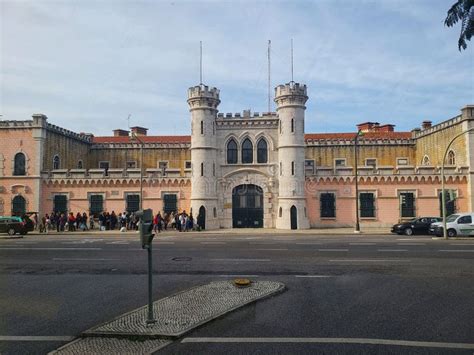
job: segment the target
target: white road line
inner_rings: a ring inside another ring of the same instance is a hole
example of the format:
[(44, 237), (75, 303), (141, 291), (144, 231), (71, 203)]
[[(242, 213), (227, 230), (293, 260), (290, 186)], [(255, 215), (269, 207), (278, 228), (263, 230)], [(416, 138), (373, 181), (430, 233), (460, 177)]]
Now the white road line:
[(21, 341), (19, 342), (28, 341), (66, 341), (70, 341), (74, 339), (76, 337), (70, 336), (0, 336), (0, 341)]
[(40, 247), (38, 248), (0, 248), (0, 250), (26, 250), (30, 251), (35, 250), (73, 250), (71, 251), (78, 250), (102, 250), (102, 248), (74, 248), (76, 247), (70, 248), (59, 248), (61, 247), (55, 248), (54, 247), (48, 248)]
[(122, 260), (120, 259), (116, 259), (98, 258), (54, 258), (51, 260), (56, 261), (113, 261)]
[(266, 337), (258, 338), (237, 338), (227, 337), (223, 338), (213, 337), (190, 337), (182, 339), (181, 343), (320, 343), (343, 344), (364, 344), (379, 345), (400, 346), (417, 347), (440, 348), (465, 349), (474, 349), (474, 343), (455, 343), (439, 342), (417, 341), (396, 340), (384, 339), (350, 338), (275, 338)]
[(24, 245), (29, 244), (38, 244), (38, 242), (26, 241), (18, 241), (14, 243), (17, 244), (26, 244)]
[(453, 250), (437, 250), (440, 252), (474, 252), (474, 249), (467, 249), (457, 250), (451, 249)]
[(200, 242), (200, 244), (226, 244), (226, 242)]
[(407, 252), (407, 250), (405, 249), (378, 249), (378, 252)]
[(295, 275), (296, 278), (329, 278), (333, 276), (327, 275)]
[(363, 242), (357, 242), (353, 243), (349, 243), (349, 245), (365, 245), (363, 246), (368, 245), (376, 245), (376, 243), (372, 243), (368, 242), (367, 243)]
[(294, 244), (298, 245), (320, 245), (323, 243), (319, 242), (298, 242)]
[(416, 245), (414, 246), (421, 245), (426, 245), (426, 243), (397, 243), (397, 245), (404, 246), (409, 246)]
[(268, 262), (272, 260), (268, 259), (241, 259), (223, 258), (217, 258), (213, 259), (209, 259), (212, 261), (221, 261), (238, 262)]
[(258, 275), (216, 275), (219, 277), (232, 277), (247, 278), (251, 277), (256, 278), (260, 276)]
[(105, 244), (109, 245), (127, 245), (131, 243), (128, 242), (109, 242)]
[(409, 262), (412, 260), (402, 259), (336, 259), (332, 260), (328, 260), (331, 262)]
[(288, 248), (258, 248), (260, 249), (256, 249), (254, 250), (263, 251), (288, 251)]
[(348, 249), (318, 249), (318, 251), (323, 252), (348, 252)]
[(457, 246), (474, 246), (474, 243), (450, 243), (450, 245)]
[(159, 241), (154, 243), (156, 245), (173, 245), (176, 243), (174, 242), (167, 242), (163, 241)]

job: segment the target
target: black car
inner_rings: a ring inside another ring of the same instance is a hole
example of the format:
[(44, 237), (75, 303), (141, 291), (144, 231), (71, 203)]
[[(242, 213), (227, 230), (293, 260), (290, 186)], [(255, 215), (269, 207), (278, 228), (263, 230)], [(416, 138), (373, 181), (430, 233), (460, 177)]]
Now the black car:
[(415, 218), (409, 221), (396, 224), (392, 227), (391, 232), (398, 234), (404, 234), (410, 236), (414, 234), (429, 234), (429, 229), (431, 224), (436, 222), (440, 222), (442, 219), (439, 217), (418, 217), (420, 218)]
[(24, 216), (23, 218), (16, 216), (2, 216), (0, 219), (0, 233), (8, 233), (8, 235), (12, 235), (19, 234), (24, 235), (33, 230), (34, 228), (34, 224), (28, 216)]

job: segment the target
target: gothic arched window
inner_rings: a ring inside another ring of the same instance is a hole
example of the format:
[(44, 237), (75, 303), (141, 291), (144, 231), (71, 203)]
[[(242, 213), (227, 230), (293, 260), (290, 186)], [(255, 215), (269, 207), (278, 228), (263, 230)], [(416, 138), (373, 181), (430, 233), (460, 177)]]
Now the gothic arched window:
[(17, 153), (14, 158), (14, 170), (13, 175), (26, 175), (26, 159), (24, 154), (22, 153)]
[(232, 139), (228, 142), (227, 147), (227, 163), (230, 164), (236, 164), (237, 162), (237, 145), (234, 139)]
[(55, 155), (53, 159), (53, 168), (54, 170), (59, 169), (60, 169), (60, 159), (58, 155)]
[(83, 169), (83, 161), (81, 160), (79, 160), (77, 166), (78, 169)]
[(450, 165), (454, 165), (456, 164), (456, 160), (454, 151), (450, 150), (448, 154), (447, 160), (447, 164)]
[(266, 140), (262, 138), (259, 141), (257, 144), (257, 162), (260, 163), (267, 163), (268, 159), (268, 155), (267, 144)]
[(253, 146), (251, 141), (247, 138), (246, 138), (243, 143), (242, 146), (242, 163), (253, 163)]

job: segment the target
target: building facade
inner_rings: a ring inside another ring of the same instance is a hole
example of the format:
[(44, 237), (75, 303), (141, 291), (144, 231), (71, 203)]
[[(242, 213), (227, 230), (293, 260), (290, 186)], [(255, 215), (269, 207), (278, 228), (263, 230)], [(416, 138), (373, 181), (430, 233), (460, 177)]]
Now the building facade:
[[(257, 228), (298, 229), (354, 226), (356, 217), (355, 172), (355, 148), (358, 153), (359, 214), (362, 227), (382, 227), (421, 215), (440, 216), (441, 167), (444, 153), (451, 139), (460, 134), (449, 150), (445, 163), (448, 212), (472, 211), (474, 206), (474, 133), (461, 134), (474, 127), (474, 106), (469, 105), (461, 109), (461, 114), (435, 125), (428, 121), (409, 132), (396, 132), (393, 125), (374, 122), (363, 123), (350, 133), (305, 133), (305, 104), (308, 99), (306, 86), (293, 82), (275, 87), (276, 112), (253, 113), (248, 110), (234, 114), (219, 114), (220, 94), (218, 89), (202, 85), (189, 88), (187, 101), (191, 118), (191, 136), (151, 136), (144, 127), (132, 127), (131, 131), (116, 129), (113, 136), (98, 137), (92, 134), (76, 133), (49, 123), (45, 114), (35, 114), (30, 121), (0, 121), (0, 215), (21, 214), (30, 211), (42, 215), (53, 211), (90, 213), (136, 211), (142, 202), (144, 208), (152, 208), (155, 212), (192, 211), (206, 229), (231, 228)], [(357, 149), (354, 144), (357, 131), (360, 131)]]

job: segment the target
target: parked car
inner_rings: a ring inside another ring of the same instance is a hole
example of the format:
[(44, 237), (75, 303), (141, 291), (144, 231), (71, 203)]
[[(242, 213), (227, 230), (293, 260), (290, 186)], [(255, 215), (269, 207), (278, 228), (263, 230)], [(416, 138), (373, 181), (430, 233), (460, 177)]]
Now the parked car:
[[(450, 215), (446, 219), (447, 233), (448, 237), (465, 236), (469, 236), (474, 235), (474, 213), (459, 213)], [(430, 233), (435, 235), (439, 237), (443, 236), (443, 225), (442, 221), (433, 224), (430, 228)]]
[(10, 235), (14, 235), (17, 233), (22, 235), (26, 234), (34, 229), (34, 224), (28, 216), (21, 217), (13, 216), (0, 216), (0, 233), (7, 233)]
[(400, 223), (393, 226), (391, 232), (398, 234), (404, 234), (410, 236), (414, 234), (429, 234), (429, 229), (431, 224), (443, 220), (439, 217), (418, 217), (420, 218), (415, 218), (409, 221)]

